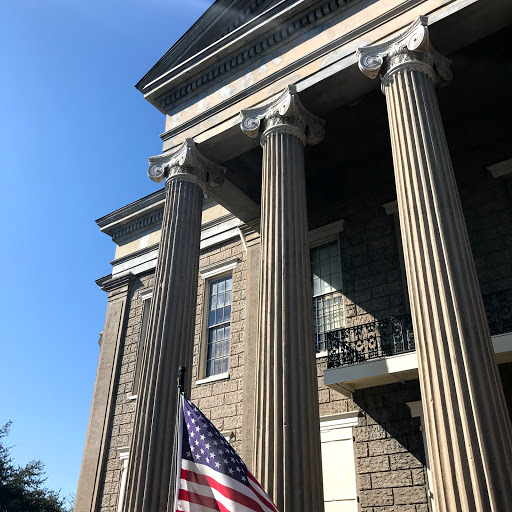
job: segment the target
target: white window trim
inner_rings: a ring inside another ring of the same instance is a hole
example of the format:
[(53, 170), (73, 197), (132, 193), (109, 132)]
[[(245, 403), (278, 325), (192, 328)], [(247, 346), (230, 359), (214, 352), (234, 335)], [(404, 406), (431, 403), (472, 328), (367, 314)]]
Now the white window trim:
[(121, 479), (119, 495), (118, 503), (117, 512), (122, 512), (124, 498), (125, 494), (127, 477), (127, 473), (129, 457), (129, 447), (118, 447), (119, 457), (122, 463), (121, 474)]
[[(146, 301), (151, 299), (153, 295), (153, 288), (146, 288), (139, 293), (139, 296), (143, 303), (143, 316), (144, 314), (144, 310)], [(133, 388), (127, 395), (127, 400), (136, 400), (137, 398), (137, 394), (133, 393)], [(142, 357), (142, 353), (141, 355), (138, 350), (137, 353), (137, 357), (136, 364), (137, 366), (139, 354)], [(139, 343), (141, 343), (141, 339), (139, 339)], [(144, 318), (142, 318), (142, 323), (144, 320)], [(149, 322), (149, 317), (148, 320)]]
[(219, 374), (215, 375), (201, 379), (195, 381), (195, 385), (200, 385), (209, 383), (221, 380), (225, 380), (230, 378), (229, 372)]
[[(344, 219), (340, 220), (312, 230), (308, 232), (309, 242), (309, 248), (310, 250), (321, 245), (328, 243), (335, 240), (338, 242), (338, 246), (340, 262), (340, 271), (342, 288), (340, 292), (343, 300), (343, 326), (345, 326), (345, 295), (343, 291), (343, 273), (341, 264), (342, 250), (341, 252), (340, 234), (344, 229)], [(323, 357), (327, 357), (328, 353), (327, 349), (317, 352), (315, 350), (316, 357), (318, 359)], [(312, 308), (313, 306), (313, 299), (320, 297), (328, 294), (321, 294), (319, 295), (312, 295)], [(315, 348), (316, 350), (316, 337), (315, 339)]]
[[(195, 384), (199, 385), (229, 378), (229, 356), (228, 359), (228, 372), (208, 377), (206, 377), (206, 362), (208, 343), (208, 306), (210, 281), (228, 275), (233, 275), (233, 271), (241, 261), (241, 258), (235, 257), (198, 270), (201, 277), (204, 280), (203, 293), (202, 328), (201, 330), (200, 349), (200, 354), (198, 370), (198, 374), (201, 378), (197, 380)], [(230, 348), (231, 346), (231, 338), (230, 340)]]
[(219, 276), (232, 270), (241, 262), (240, 258), (234, 258), (229, 260), (224, 261), (199, 270), (201, 276), (203, 280), (206, 280), (215, 277)]
[(419, 400), (418, 401), (408, 402), (405, 404), (410, 408), (412, 418), (420, 418), (424, 450), (427, 481), (426, 483), (428, 499), (431, 511), (434, 512), (436, 511), (433, 492), (432, 479), (433, 478), (431, 473), (428, 449), (422, 402), (423, 401)]

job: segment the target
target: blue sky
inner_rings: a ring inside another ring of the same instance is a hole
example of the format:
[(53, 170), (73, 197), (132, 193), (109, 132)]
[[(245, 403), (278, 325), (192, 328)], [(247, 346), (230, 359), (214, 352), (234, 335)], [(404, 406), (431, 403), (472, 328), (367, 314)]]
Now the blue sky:
[(164, 129), (164, 116), (142, 98), (134, 85), (211, 4), (211, 0), (8, 0), (0, 3), (0, 168), (2, 185), (0, 192), (2, 294), (0, 304), (2, 329), (0, 359), (3, 391), (0, 395), (0, 424), (13, 420), (9, 444), (19, 465), (35, 458), (45, 462), (49, 486), (67, 496), (76, 492), (98, 357), (98, 334), (103, 328), (107, 296), (97, 288), (93, 280), (110, 273), (115, 248), (110, 238), (100, 232), (93, 220), (157, 189), (147, 177), (147, 157), (161, 152), (160, 134)]

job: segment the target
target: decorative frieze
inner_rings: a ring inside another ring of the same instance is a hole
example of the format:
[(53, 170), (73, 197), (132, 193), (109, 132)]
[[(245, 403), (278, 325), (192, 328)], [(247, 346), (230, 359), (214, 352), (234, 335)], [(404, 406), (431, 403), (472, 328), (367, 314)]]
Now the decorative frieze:
[(166, 93), (159, 98), (160, 105), (162, 109), (170, 110), (172, 104), (188, 95), (192, 92), (214, 81), (219, 77), (224, 75), (234, 70), (241, 65), (249, 62), (281, 43), (297, 32), (316, 23), (319, 20), (333, 13), (346, 3), (346, 0), (331, 0), (319, 6), (316, 6), (308, 12), (305, 13), (299, 18), (284, 24), (280, 25), (262, 39), (250, 46), (239, 51), (239, 53), (225, 60), (219, 65), (184, 85), (178, 89)]

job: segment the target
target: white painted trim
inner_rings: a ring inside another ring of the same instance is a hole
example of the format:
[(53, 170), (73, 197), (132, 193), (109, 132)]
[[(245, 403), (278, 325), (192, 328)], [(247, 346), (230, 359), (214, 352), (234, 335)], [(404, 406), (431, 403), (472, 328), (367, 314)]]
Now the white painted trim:
[(344, 219), (342, 219), (326, 225), (309, 231), (308, 238), (310, 246), (315, 245), (335, 239), (344, 228)]
[(327, 349), (316, 353), (316, 359), (321, 359), (319, 358), (327, 357), (328, 353)]
[(382, 205), (382, 206), (385, 210), (387, 215), (398, 215), (398, 206), (397, 199), (393, 201), (389, 202)]
[(506, 176), (512, 173), (512, 158), (507, 160), (503, 161), (486, 167), (488, 171), (492, 174), (493, 178), (496, 178)]
[(348, 412), (335, 414), (323, 416), (320, 417), (320, 430), (325, 431), (333, 429), (349, 427), (353, 427), (358, 425), (358, 418), (360, 415), (360, 411), (350, 411)]
[(151, 288), (146, 288), (139, 293), (140, 298), (143, 302), (152, 298), (153, 293), (153, 289)]
[(229, 372), (225, 372), (225, 373), (214, 375), (203, 379), (197, 380), (195, 382), (195, 386), (209, 383), (221, 380), (225, 380), (230, 378)]
[(121, 481), (119, 495), (118, 503), (117, 512), (122, 512), (123, 505), (125, 494), (127, 477), (127, 473), (129, 457), (129, 447), (119, 447), (118, 450), (120, 459), (122, 463), (121, 476)]
[(228, 443), (232, 443), (230, 442), (234, 439), (235, 435), (233, 431), (229, 430), (230, 431), (224, 431), (220, 432), (220, 433)]
[(410, 353), (401, 354), (380, 359), (371, 360), (363, 363), (325, 370), (324, 375), (324, 381), (326, 385), (340, 383), (347, 383), (377, 376), (417, 369), (418, 365), (416, 352), (408, 352)]
[(116, 277), (122, 274), (130, 272), (137, 274), (156, 267), (158, 255), (158, 248), (151, 251), (118, 264), (114, 261), (113, 265), (112, 276)]
[(241, 261), (239, 257), (221, 262), (199, 270), (202, 279), (208, 279), (215, 276), (229, 271), (234, 269)]
[(132, 400), (136, 400), (137, 398), (137, 394), (132, 394), (128, 393), (126, 397), (126, 399), (132, 401)]

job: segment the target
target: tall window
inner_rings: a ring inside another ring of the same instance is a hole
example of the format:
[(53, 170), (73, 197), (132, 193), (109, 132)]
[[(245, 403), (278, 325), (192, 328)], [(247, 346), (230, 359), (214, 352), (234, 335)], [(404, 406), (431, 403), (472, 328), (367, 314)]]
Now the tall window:
[(327, 332), (343, 327), (343, 303), (341, 270), (339, 244), (336, 240), (311, 248), (311, 264), (315, 342), (317, 352), (327, 349)]
[(230, 328), (232, 296), (232, 275), (228, 275), (209, 282), (208, 344), (207, 348), (206, 369), (206, 377), (228, 372)]

